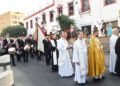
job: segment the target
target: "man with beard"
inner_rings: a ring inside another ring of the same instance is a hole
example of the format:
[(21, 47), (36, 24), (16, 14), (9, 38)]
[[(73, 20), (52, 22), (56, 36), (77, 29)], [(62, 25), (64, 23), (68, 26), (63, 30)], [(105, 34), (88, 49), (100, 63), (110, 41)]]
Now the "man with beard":
[(98, 32), (99, 34), (98, 30), (94, 30), (93, 33), (93, 34), (90, 39), (90, 42), (88, 50), (88, 75), (89, 77), (93, 77), (94, 80), (97, 80), (104, 79), (103, 75), (105, 71), (105, 59), (103, 50), (99, 40), (97, 37), (98, 37)]

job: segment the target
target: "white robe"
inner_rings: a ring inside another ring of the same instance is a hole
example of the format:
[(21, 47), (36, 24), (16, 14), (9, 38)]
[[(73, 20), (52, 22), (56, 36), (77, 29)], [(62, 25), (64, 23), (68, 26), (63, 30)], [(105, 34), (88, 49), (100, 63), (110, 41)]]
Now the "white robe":
[(113, 35), (112, 35), (110, 39), (110, 59), (109, 70), (111, 73), (115, 73), (115, 68), (116, 60), (117, 56), (115, 52), (115, 47), (116, 41), (118, 37), (119, 36)]
[[(73, 61), (75, 64), (75, 76), (74, 81), (78, 83), (85, 83), (86, 82), (87, 68), (87, 63), (88, 65), (87, 61), (88, 63), (87, 58), (87, 47), (84, 39), (82, 40), (78, 39), (74, 42), (73, 51)], [(76, 64), (77, 61), (78, 63), (79, 61), (80, 65)]]
[(58, 63), (59, 69), (58, 73), (61, 77), (65, 77), (72, 76), (74, 73), (72, 65), (70, 58), (69, 53), (67, 49), (68, 45), (68, 43), (66, 39), (60, 38), (58, 41), (58, 47), (57, 45), (59, 53)]

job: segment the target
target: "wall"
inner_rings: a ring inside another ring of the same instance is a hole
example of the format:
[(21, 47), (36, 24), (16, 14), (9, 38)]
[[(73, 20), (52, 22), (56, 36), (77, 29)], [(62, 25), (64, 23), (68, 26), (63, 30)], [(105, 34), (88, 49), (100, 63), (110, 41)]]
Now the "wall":
[[(63, 14), (68, 15), (68, 3), (72, 1), (73, 1), (74, 5), (74, 15), (69, 17), (75, 20), (75, 22), (76, 26), (80, 29), (82, 29), (83, 26), (86, 26), (91, 25), (92, 31), (95, 24), (99, 29), (100, 30), (102, 26), (103, 23), (106, 22), (117, 20), (118, 20), (118, 25), (120, 25), (120, 19), (119, 14), (120, 16), (119, 12), (120, 8), (120, 0), (117, 0), (117, 3), (112, 4), (110, 5), (104, 6), (104, 2), (103, 1), (105, 0), (90, 0), (90, 10), (86, 12), (81, 12), (81, 0), (55, 0), (55, 4), (49, 8), (43, 11), (36, 15), (32, 16), (32, 17), (25, 20), (25, 23), (27, 20), (29, 23), (31, 19), (35, 20), (35, 17), (39, 17), (39, 25), (41, 22), (42, 16), (40, 16), (44, 13), (46, 13), (47, 24), (45, 26), (46, 30), (47, 28), (48, 33), (52, 30), (54, 29), (59, 30), (60, 28), (58, 22), (56, 20), (57, 15), (58, 17), (57, 7), (60, 5), (64, 6), (63, 7)], [(52, 22), (50, 22), (49, 13), (52, 9), (54, 12), (54, 21)], [(35, 25), (31, 30), (29, 27), (28, 32), (28, 34), (33, 34), (35, 30)], [(35, 21), (34, 22), (35, 24)]]

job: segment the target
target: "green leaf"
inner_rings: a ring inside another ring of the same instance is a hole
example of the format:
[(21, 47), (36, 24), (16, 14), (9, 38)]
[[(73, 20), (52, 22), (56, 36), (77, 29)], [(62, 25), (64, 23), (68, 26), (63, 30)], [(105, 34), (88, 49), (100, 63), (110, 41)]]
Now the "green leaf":
[(73, 26), (74, 24), (74, 20), (69, 18), (70, 17), (65, 15), (61, 15), (59, 16), (58, 16), (56, 20), (57, 20), (60, 25), (61, 30), (64, 31), (69, 30), (72, 24)]
[(16, 25), (18, 26), (10, 26), (4, 29), (1, 34), (2, 36), (6, 36), (6, 34), (9, 34), (9, 37), (16, 37), (14, 38), (21, 36), (26, 36), (27, 32), (27, 29), (25, 28), (21, 25)]

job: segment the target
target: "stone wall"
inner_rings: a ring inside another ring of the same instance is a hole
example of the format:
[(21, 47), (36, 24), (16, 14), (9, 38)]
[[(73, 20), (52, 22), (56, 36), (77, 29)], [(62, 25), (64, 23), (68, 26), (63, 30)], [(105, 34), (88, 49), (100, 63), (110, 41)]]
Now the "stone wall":
[[(109, 53), (110, 51), (109, 42), (109, 38), (105, 37), (99, 37), (99, 39), (101, 43), (103, 46), (104, 51), (105, 53)], [(73, 44), (75, 40), (76, 39), (72, 38), (68, 40), (69, 46), (73, 46)]]

